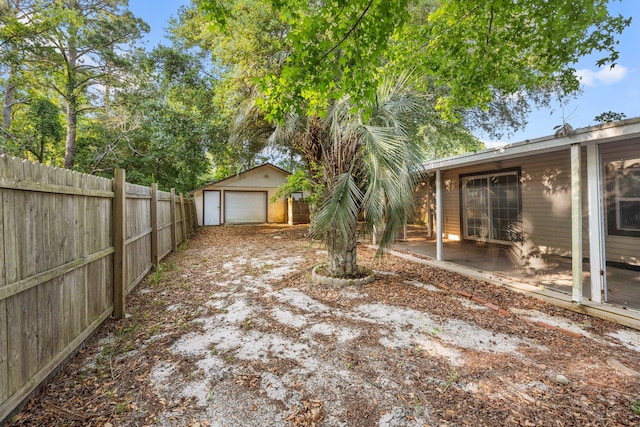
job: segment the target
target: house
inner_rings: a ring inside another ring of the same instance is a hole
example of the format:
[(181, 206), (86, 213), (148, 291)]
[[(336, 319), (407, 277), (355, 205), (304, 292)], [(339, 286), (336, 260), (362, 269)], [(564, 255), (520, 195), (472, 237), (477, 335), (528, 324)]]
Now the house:
[(243, 172), (209, 184), (192, 191), (195, 206), (198, 225), (246, 224), (251, 223), (287, 223), (287, 203), (283, 198), (273, 203), (269, 202), (275, 195), (279, 186), (285, 183), (290, 173), (269, 163), (266, 163)]
[(495, 148), (425, 163), (425, 171), (433, 177), (434, 197), (430, 204), (435, 207), (433, 218), (435, 234), (435, 258), (440, 261), (447, 259), (447, 243), (457, 241), (471, 249), (480, 245), (506, 249), (509, 259), (534, 272), (551, 257), (570, 260), (570, 300), (575, 304), (590, 303), (605, 304), (612, 295), (606, 286), (612, 275), (607, 270), (620, 269), (631, 273), (623, 283), (638, 303), (640, 297), (640, 117), (619, 122), (599, 125)]

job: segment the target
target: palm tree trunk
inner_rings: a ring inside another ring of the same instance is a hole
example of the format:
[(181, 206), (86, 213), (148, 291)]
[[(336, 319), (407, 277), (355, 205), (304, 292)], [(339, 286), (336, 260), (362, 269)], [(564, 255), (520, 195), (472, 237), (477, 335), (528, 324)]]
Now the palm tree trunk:
[(328, 263), (327, 268), (329, 276), (333, 277), (344, 278), (353, 277), (358, 275), (359, 271), (357, 264), (357, 240), (355, 231), (342, 239), (335, 230), (329, 230), (326, 236), (326, 242), (328, 253)]

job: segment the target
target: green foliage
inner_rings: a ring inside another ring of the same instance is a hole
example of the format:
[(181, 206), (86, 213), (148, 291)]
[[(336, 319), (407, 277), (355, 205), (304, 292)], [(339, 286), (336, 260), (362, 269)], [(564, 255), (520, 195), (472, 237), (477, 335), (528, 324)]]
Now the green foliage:
[(627, 117), (625, 113), (619, 113), (611, 111), (607, 111), (609, 112), (604, 112), (598, 115), (594, 118), (595, 121), (601, 123), (609, 123), (623, 120)]
[(452, 385), (459, 379), (461, 375), (453, 365), (450, 370), (449, 375), (445, 384), (442, 390), (441, 391), (442, 394), (445, 394)]
[(317, 3), (298, 0), (274, 0), (273, 4), (282, 11), (283, 18), (289, 27), (287, 38), (290, 49), (287, 59), (278, 75), (267, 75), (262, 81), (261, 88), (265, 102), (261, 105), (268, 119), (281, 121), (291, 109), (296, 109), (299, 114), (323, 115), (332, 102), (349, 95), (354, 106), (370, 99), (375, 95), (381, 65), (393, 37), (408, 19), (407, 0), (355, 0), (347, 2), (331, 2)]
[(41, 163), (51, 160), (60, 155), (60, 150), (59, 143), (64, 135), (64, 130), (59, 117), (60, 112), (57, 106), (47, 98), (37, 98), (31, 102), (27, 109), (26, 116), (30, 125), (30, 130), (26, 138), (26, 144), (25, 148)]
[(278, 187), (276, 194), (271, 199), (272, 203), (280, 199), (290, 197), (292, 193), (299, 192), (309, 192), (312, 188), (312, 183), (303, 169), (298, 169), (288, 176), (285, 183)]
[[(131, 73), (132, 44), (148, 29), (147, 25), (128, 11), (124, 0), (112, 0), (105, 2), (97, 2), (89, 0), (69, 1), (10, 1), (5, 13), (0, 14), (5, 25), (0, 32), (4, 42), (0, 44), (0, 64), (9, 70), (4, 91), (4, 100), (7, 107), (3, 113), (4, 125), (12, 134), (24, 133), (25, 129), (13, 129), (9, 119), (21, 102), (31, 103), (44, 96), (57, 106), (60, 102), (66, 114), (66, 145), (64, 165), (69, 168), (74, 167), (78, 126), (86, 119), (96, 118), (91, 113), (103, 108), (108, 109), (113, 101), (111, 94), (116, 93), (118, 88), (131, 87)], [(36, 158), (43, 158), (39, 149)], [(98, 86), (104, 90), (94, 90)]]
[[(553, 97), (564, 97), (579, 90), (579, 83), (572, 66), (580, 57), (596, 51), (603, 52), (596, 65), (615, 64), (618, 57), (615, 36), (630, 24), (630, 19), (608, 14), (606, 0), (527, 0), (515, 2), (488, 2), (484, 0), (408, 1), (359, 0), (317, 3), (300, 0), (266, 0), (260, 7), (276, 6), (281, 12), (281, 18), (288, 27), (285, 38), (286, 58), (281, 67), (275, 67), (261, 78), (261, 95), (257, 103), (268, 120), (283, 122), (291, 110), (306, 116), (323, 115), (332, 103), (348, 95), (354, 108), (359, 108), (373, 98), (380, 76), (394, 69), (412, 69), (424, 76), (425, 87), (445, 88), (435, 92), (437, 109), (448, 122), (463, 119), (470, 110), (477, 109), (470, 122), (482, 126), (478, 111), (494, 110), (502, 114), (491, 123), (520, 127), (530, 102), (544, 106)], [(217, 0), (199, 0), (203, 8), (229, 14), (217, 22), (227, 23), (226, 31), (231, 32), (242, 13), (228, 4), (237, 3)], [(508, 106), (518, 107), (514, 114)]]
[(127, 169), (127, 179), (131, 182), (147, 186), (156, 181), (162, 189), (175, 188), (177, 192), (187, 192), (210, 180), (210, 165), (212, 156), (207, 157), (206, 152), (214, 143), (225, 137), (226, 133), (219, 122), (220, 115), (209, 101), (216, 86), (201, 56), (190, 52), (182, 52), (175, 48), (159, 47), (148, 54), (140, 55), (136, 72), (137, 85), (129, 91), (119, 93), (109, 111), (96, 114), (95, 120), (84, 120), (79, 128), (77, 168), (84, 171), (109, 176), (115, 168), (121, 167)]
[(562, 95), (578, 90), (579, 83), (572, 66), (581, 56), (597, 51), (604, 52), (599, 64), (614, 63), (618, 55), (615, 49), (615, 36), (628, 26), (630, 19), (610, 16), (606, 8), (608, 0), (558, 0), (543, 2), (529, 0), (497, 4), (493, 2), (452, 0), (444, 2), (428, 16), (428, 24), (412, 26), (417, 36), (425, 40), (424, 48), (419, 51), (425, 55), (417, 55), (420, 65), (431, 71), (437, 83), (449, 87), (452, 91), (438, 101), (443, 111), (455, 114), (456, 109), (488, 105), (499, 94), (516, 94), (521, 91), (529, 92), (533, 91), (552, 92)]

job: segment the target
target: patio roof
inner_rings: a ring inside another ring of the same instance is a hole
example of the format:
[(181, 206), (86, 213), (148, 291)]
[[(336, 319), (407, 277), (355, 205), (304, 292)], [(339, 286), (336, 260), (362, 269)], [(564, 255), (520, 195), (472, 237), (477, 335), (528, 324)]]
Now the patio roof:
[(640, 116), (627, 120), (576, 129), (568, 136), (558, 137), (551, 135), (475, 152), (448, 158), (431, 161), (423, 164), (425, 171), (442, 170), (483, 163), (499, 159), (502, 160), (534, 154), (538, 154), (566, 149), (575, 144), (585, 144), (593, 140), (598, 144), (614, 141), (619, 141), (640, 136)]

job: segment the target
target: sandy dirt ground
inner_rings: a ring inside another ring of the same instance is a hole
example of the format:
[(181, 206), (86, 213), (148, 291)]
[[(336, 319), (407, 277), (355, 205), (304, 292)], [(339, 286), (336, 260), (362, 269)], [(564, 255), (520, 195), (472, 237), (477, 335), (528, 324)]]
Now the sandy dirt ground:
[(322, 244), (308, 240), (305, 226), (239, 226), (201, 228), (178, 253), (167, 258), (127, 299), (127, 319), (107, 321), (76, 356), (10, 421), (9, 426), (341, 426), (640, 426), (640, 333), (613, 323), (571, 312), (493, 285), (390, 256), (377, 261), (371, 248), (359, 246), (359, 263), (376, 271), (377, 280), (367, 285), (336, 288), (311, 283), (311, 268), (326, 259)]

